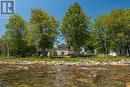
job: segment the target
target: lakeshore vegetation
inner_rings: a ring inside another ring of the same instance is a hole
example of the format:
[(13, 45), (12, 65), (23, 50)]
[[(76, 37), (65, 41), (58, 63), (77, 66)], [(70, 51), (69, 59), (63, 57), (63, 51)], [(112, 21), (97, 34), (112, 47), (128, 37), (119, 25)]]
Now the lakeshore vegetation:
[[(108, 55), (110, 51), (114, 51), (115, 52), (120, 56), (124, 56), (125, 57), (114, 57), (106, 56), (110, 58), (103, 58), (105, 57), (99, 58), (95, 58), (98, 60), (102, 59), (103, 61), (107, 61), (107, 59), (112, 60), (114, 60), (129, 59), (127, 56), (130, 56), (130, 9), (115, 9), (105, 14), (98, 16), (95, 19), (93, 23), (90, 22), (91, 18), (83, 10), (80, 5), (76, 2), (70, 6), (67, 10), (66, 14), (63, 18), (62, 22), (58, 22), (55, 17), (51, 16), (45, 11), (42, 9), (37, 9), (39, 8), (33, 9), (31, 11), (32, 13), (30, 19), (27, 21), (24, 20), (24, 18), (17, 14), (13, 14), (13, 15), (9, 17), (8, 23), (5, 26), (7, 30), (6, 30), (5, 34), (1, 37), (0, 38), (1, 51), (1, 55), (4, 55), (8, 57), (26, 57), (40, 56), (36, 54), (40, 49), (41, 51), (41, 55), (44, 56), (45, 51), (48, 51), (55, 50), (54, 47), (60, 41), (59, 37), (63, 37), (63, 38), (69, 47), (69, 48), (74, 50), (75, 57), (76, 56), (82, 55), (80, 53), (80, 49), (83, 48), (86, 50), (92, 51), (96, 50), (98, 55), (99, 54), (103, 54)], [(57, 58), (46, 57), (45, 60), (47, 59), (49, 60)], [(88, 59), (94, 60), (95, 57), (91, 58), (92, 57), (85, 57)], [(84, 59), (79, 57), (77, 60)], [(67, 60), (68, 58), (63, 58), (63, 60)], [(74, 61), (73, 57), (72, 60), (70, 57), (69, 61), (70, 60)]]

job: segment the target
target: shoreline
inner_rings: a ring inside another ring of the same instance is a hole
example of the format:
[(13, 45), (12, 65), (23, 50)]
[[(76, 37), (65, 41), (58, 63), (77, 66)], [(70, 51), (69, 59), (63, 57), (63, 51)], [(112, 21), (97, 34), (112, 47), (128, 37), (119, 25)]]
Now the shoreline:
[(125, 61), (111, 62), (103, 62), (87, 61), (73, 62), (57, 61), (49, 61), (51, 62), (43, 61), (24, 61), (14, 62), (4, 61), (0, 61), (0, 75), (4, 75), (13, 73), (17, 73), (18, 72), (32, 70), (37, 69), (41, 69), (46, 66), (49, 66), (58, 67), (56, 66), (60, 67), (58, 66), (63, 67), (63, 66), (70, 67), (82, 67), (80, 68), (89, 67), (93, 67), (91, 68), (96, 67), (101, 67), (99, 66), (108, 67), (117, 66), (121, 67), (125, 67), (130, 66), (130, 61), (128, 62), (127, 60), (127, 64)]
[(112, 62), (103, 62), (95, 61), (91, 61), (87, 60), (89, 61), (77, 61), (79, 62), (73, 61), (16, 61), (18, 62), (14, 61), (16, 62), (10, 61), (0, 61), (0, 64), (11, 64), (18, 65), (16, 64), (21, 65), (34, 65), (32, 64), (36, 65), (34, 64), (39, 64), (42, 65), (40, 64), (45, 65), (84, 65), (89, 66), (93, 65), (91, 66), (96, 65), (120, 65), (118, 66), (130, 65), (130, 61), (122, 61), (124, 60), (115, 62), (114, 61)]

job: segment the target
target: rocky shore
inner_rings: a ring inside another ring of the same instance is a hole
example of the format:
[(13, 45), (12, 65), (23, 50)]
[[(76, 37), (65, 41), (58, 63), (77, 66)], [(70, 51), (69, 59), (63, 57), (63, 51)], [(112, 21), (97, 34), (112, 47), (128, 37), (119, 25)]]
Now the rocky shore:
[(106, 62), (92, 61), (86, 61), (72, 62), (58, 61), (48, 61), (50, 62), (44, 61), (24, 61), (14, 62), (10, 61), (12, 62), (8, 61), (0, 61), (0, 64), (13, 64), (18, 65), (16, 64), (24, 65), (28, 65), (37, 64), (50, 65), (85, 65), (89, 66), (94, 65), (130, 65), (130, 61), (129, 61), (121, 60), (123, 61), (113, 62)]
[(99, 65), (104, 66), (108, 65), (117, 66), (126, 66), (130, 65), (130, 61), (125, 61), (111, 62), (103, 62), (89, 61), (72, 62), (57, 61), (52, 61), (48, 62), (44, 61), (26, 61), (14, 62), (4, 61), (0, 61), (0, 75), (7, 73), (10, 73), (28, 70), (38, 68), (36, 69), (44, 67), (45, 65), (49, 65), (60, 66), (60, 65), (71, 66), (75, 65), (78, 66), (99, 66), (97, 65), (101, 66)]
[[(54, 74), (58, 73), (62, 69), (63, 71), (67, 69), (64, 67), (66, 67), (70, 69), (74, 70), (81, 73), (81, 75), (83, 75), (84, 77), (84, 75), (88, 76), (94, 80), (91, 81), (94, 81), (99, 78), (102, 77), (114, 80), (122, 81), (128, 83), (126, 84), (127, 86), (125, 87), (129, 87), (130, 86), (129, 84), (130, 78), (129, 74), (123, 75), (118, 74), (120, 75), (118, 75), (111, 72), (110, 74), (108, 71), (115, 70), (123, 70), (121, 69), (125, 70), (130, 68), (126, 68), (129, 67), (130, 63), (130, 61), (126, 61), (122, 60), (123, 61), (113, 62), (104, 62), (88, 61), (73, 62), (57, 61), (49, 61), (51, 62), (43, 61), (22, 61), (16, 62), (4, 61), (0, 61), (0, 76), (4, 75), (9, 76), (11, 74), (16, 74), (22, 72), (27, 72), (44, 69), (45, 72), (44, 71), (44, 75), (45, 73), (49, 74)], [(83, 82), (87, 80), (85, 79), (78, 79), (78, 81), (83, 81)], [(46, 67), (52, 67), (54, 68), (51, 68), (55, 70), (51, 70)], [(85, 74), (85, 72), (89, 72), (89, 74)]]

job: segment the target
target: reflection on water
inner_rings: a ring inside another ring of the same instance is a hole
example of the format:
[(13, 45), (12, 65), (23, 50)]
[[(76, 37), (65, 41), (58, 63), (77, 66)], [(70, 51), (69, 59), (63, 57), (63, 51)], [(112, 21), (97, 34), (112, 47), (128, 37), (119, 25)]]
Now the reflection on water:
[(126, 87), (126, 83), (127, 85), (130, 81), (130, 66), (123, 67), (119, 66), (72, 66), (62, 65), (56, 66), (50, 65), (46, 65), (39, 69), (31, 69), (31, 70), (14, 73), (8, 74), (10, 73), (0, 76), (0, 87)]

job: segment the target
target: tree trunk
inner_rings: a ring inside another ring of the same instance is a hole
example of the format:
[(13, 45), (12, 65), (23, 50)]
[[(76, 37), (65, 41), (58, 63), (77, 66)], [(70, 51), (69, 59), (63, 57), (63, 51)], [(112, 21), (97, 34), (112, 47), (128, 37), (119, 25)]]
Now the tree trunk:
[(44, 56), (42, 57), (47, 56), (48, 52), (44, 49), (43, 48), (41, 52), (41, 56)]
[(127, 53), (126, 51), (126, 56), (130, 56), (130, 47), (128, 43), (127, 44), (127, 48), (126, 46)]
[(7, 57), (11, 56), (10, 55), (8, 43), (7, 45)]
[(126, 51), (124, 47), (122, 47), (121, 50), (121, 56), (126, 56)]
[(130, 57), (130, 44), (128, 47), (128, 52)]
[(81, 49), (79, 48), (74, 50), (75, 56), (80, 56), (81, 54), (80, 55)]
[(126, 56), (129, 56), (129, 51), (130, 50), (126, 49)]

